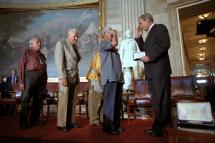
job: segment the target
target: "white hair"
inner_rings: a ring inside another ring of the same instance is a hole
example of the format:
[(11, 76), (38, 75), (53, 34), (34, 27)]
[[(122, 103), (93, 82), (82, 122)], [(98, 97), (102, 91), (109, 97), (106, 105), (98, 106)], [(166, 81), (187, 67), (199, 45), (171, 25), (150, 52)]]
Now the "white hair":
[(31, 38), (29, 42), (30, 49), (32, 46), (33, 41), (39, 40), (40, 41), (41, 41), (39, 37), (37, 36), (35, 36)]
[(70, 35), (70, 33), (78, 33), (78, 30), (76, 28), (72, 28), (68, 30), (68, 35)]
[(112, 28), (108, 26), (106, 26), (102, 29), (102, 33), (101, 34), (103, 35), (111, 30)]

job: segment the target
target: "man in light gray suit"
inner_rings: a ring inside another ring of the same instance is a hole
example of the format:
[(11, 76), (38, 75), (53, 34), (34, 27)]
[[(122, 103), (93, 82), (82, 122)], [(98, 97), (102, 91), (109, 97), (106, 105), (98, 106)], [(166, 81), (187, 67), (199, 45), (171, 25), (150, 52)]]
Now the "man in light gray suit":
[(57, 69), (59, 82), (59, 90), (58, 101), (57, 122), (57, 126), (60, 131), (66, 132), (68, 129), (81, 127), (79, 125), (75, 124), (74, 125), (75, 117), (75, 111), (77, 95), (78, 92), (79, 74), (78, 64), (81, 58), (80, 54), (76, 45), (77, 43), (78, 38), (78, 34), (77, 29), (69, 29), (67, 38), (63, 38), (59, 40), (56, 44), (55, 53), (55, 61)]

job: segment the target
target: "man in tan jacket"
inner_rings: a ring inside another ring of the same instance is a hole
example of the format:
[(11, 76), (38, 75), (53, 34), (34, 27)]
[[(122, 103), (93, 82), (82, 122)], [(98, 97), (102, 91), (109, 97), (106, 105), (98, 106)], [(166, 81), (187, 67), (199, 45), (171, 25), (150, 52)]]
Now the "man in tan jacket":
[(78, 92), (79, 74), (78, 64), (81, 58), (80, 54), (76, 45), (77, 43), (78, 37), (78, 33), (76, 29), (69, 29), (67, 38), (63, 38), (57, 42), (55, 50), (55, 61), (57, 69), (59, 82), (59, 88), (58, 103), (57, 122), (57, 126), (59, 130), (65, 132), (69, 129), (72, 128), (76, 128), (80, 127), (79, 125), (75, 124), (74, 125), (75, 117), (75, 111), (77, 95)]

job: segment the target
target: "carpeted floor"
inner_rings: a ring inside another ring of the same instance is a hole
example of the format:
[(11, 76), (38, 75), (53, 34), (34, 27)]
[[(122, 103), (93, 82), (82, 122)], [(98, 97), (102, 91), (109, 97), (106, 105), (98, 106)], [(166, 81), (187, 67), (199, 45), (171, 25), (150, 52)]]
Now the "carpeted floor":
[(165, 143), (164, 137), (151, 137), (145, 134), (144, 133), (144, 129), (150, 128), (152, 122), (151, 118), (140, 119), (132, 120), (128, 123), (126, 119), (121, 121), (122, 128), (125, 130), (119, 135), (110, 135), (102, 132), (102, 128), (97, 126), (88, 126), (88, 120), (84, 117), (80, 117), (82, 118), (77, 117), (77, 122), (81, 124), (81, 128), (76, 129), (72, 129), (67, 132), (61, 132), (57, 130), (56, 125), (56, 117), (51, 117), (49, 121), (43, 126), (35, 126), (29, 129), (19, 129), (18, 123), (18, 119), (13, 116), (0, 116), (0, 143)]

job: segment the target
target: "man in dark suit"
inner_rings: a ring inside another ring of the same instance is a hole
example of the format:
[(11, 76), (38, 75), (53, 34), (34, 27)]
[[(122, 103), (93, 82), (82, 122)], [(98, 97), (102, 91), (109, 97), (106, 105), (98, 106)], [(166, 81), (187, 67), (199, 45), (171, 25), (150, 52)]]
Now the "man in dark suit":
[(11, 75), (7, 77), (6, 82), (6, 88), (7, 92), (14, 91), (16, 91), (17, 84), (19, 80), (16, 69), (14, 68), (12, 68), (11, 71)]
[[(145, 55), (140, 60), (144, 62), (145, 70), (145, 76), (148, 82), (152, 96), (152, 102), (154, 114), (154, 120), (151, 129), (145, 130), (145, 133), (151, 136), (162, 136), (164, 128), (170, 123), (171, 119), (171, 109), (169, 105), (170, 103), (171, 85), (171, 81), (170, 76), (172, 72), (171, 69), (169, 57), (168, 52), (169, 47), (170, 49), (170, 40), (167, 28), (162, 24), (155, 24), (152, 15), (148, 13), (145, 13), (138, 18), (139, 26), (138, 26), (135, 39), (141, 51), (145, 51)], [(142, 36), (144, 30), (148, 33), (144, 43)]]
[(5, 83), (3, 79), (5, 77), (2, 75), (0, 75), (0, 98), (5, 98)]
[[(8, 98), (15, 97), (16, 90), (18, 83), (19, 80), (16, 69), (14, 68), (12, 68), (11, 71), (11, 75), (6, 78), (6, 82), (5, 91), (6, 89), (5, 94), (6, 92), (5, 96), (7, 96), (4, 98)], [(5, 105), (5, 112), (8, 114), (14, 113), (15, 107), (15, 105)]]

